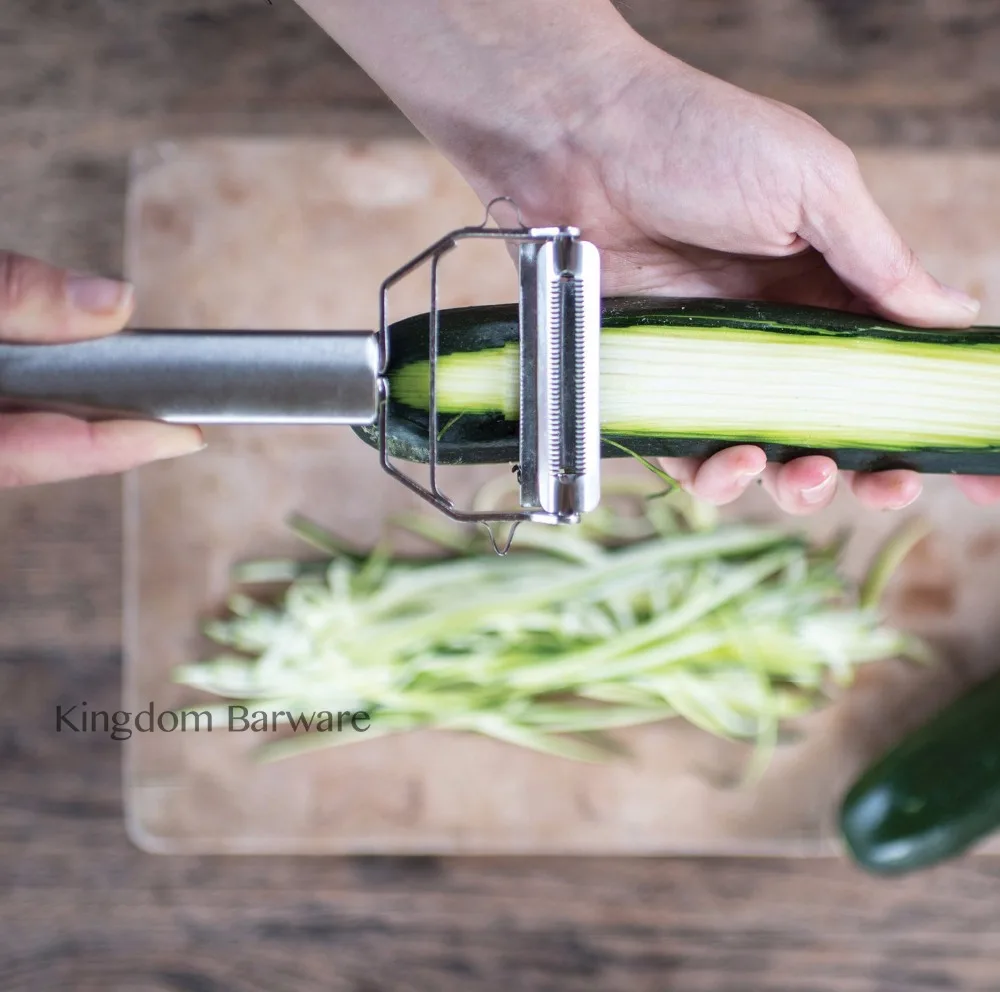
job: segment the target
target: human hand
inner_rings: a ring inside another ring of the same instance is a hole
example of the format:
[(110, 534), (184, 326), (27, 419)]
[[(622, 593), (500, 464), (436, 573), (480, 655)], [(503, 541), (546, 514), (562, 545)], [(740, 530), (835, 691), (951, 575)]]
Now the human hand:
[[(0, 413), (0, 488), (32, 485), (94, 475), (118, 473), (144, 463), (190, 453), (204, 446), (198, 427), (126, 420), (89, 423), (59, 413), (30, 412), (26, 413)], [(121, 330), (131, 315), (133, 304), (131, 288), (127, 284), (81, 276), (21, 255), (0, 251), (0, 341), (13, 343), (56, 344), (103, 336)]]
[[(974, 301), (935, 282), (904, 243), (867, 191), (851, 151), (806, 114), (697, 71), (645, 41), (606, 0), (393, 0), (298, 0), (459, 170), (485, 203), (497, 196), (511, 195), (528, 224), (572, 224), (601, 249), (604, 295), (710, 296), (806, 304), (875, 312), (909, 325), (961, 328), (971, 325), (979, 308)], [(791, 513), (808, 513), (826, 506), (835, 495), (838, 473), (833, 459), (810, 455), (782, 465), (769, 465), (761, 448), (737, 444), (700, 463), (668, 459), (665, 468), (698, 496), (716, 503), (729, 503), (759, 478), (781, 508)], [(870, 474), (844, 473), (861, 503), (878, 508), (901, 508), (918, 497), (922, 482), (915, 472), (891, 471)], [(963, 478), (957, 484), (977, 503), (1000, 500), (1000, 479)]]
[[(517, 202), (527, 223), (573, 223), (602, 250), (604, 295), (709, 296), (805, 304), (878, 314), (909, 325), (961, 328), (973, 323), (979, 305), (965, 294), (941, 285), (925, 270), (873, 200), (850, 150), (802, 112), (744, 91), (679, 62), (632, 34), (604, 52), (600, 65), (605, 98), (583, 87), (577, 112), (566, 115), (566, 130), (545, 148), (504, 152), (501, 143), (481, 139), (469, 143), (463, 167), (482, 199), (509, 192)], [(718, 504), (732, 502), (757, 478), (784, 511), (801, 515), (826, 507), (836, 494), (838, 474), (834, 460), (823, 456), (801, 457), (784, 465), (768, 464), (761, 448), (746, 444), (731, 447), (700, 463), (690, 459), (663, 459), (665, 469), (697, 496)], [(844, 474), (859, 501), (872, 508), (897, 509), (912, 503), (921, 492), (921, 476), (908, 470)], [(958, 486), (977, 504), (1000, 500), (1000, 479), (957, 477)]]

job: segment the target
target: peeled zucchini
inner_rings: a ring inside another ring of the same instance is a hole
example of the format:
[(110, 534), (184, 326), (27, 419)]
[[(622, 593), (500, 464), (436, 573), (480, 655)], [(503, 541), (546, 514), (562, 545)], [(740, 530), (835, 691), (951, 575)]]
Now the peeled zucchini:
[[(928, 473), (1000, 474), (1000, 327), (982, 327), (964, 331), (914, 329), (875, 318), (819, 308), (726, 300), (626, 298), (603, 300), (600, 367), (602, 435), (644, 456), (705, 456), (736, 443), (757, 443), (775, 462), (814, 452), (831, 456), (841, 468), (870, 471), (901, 467)], [(440, 438), (437, 457), (444, 464), (516, 462), (518, 393), (517, 306), (499, 305), (441, 311), (437, 398)], [(417, 463), (427, 461), (428, 417), (427, 316), (420, 314), (390, 327), (390, 454)], [(355, 429), (371, 444), (377, 439), (374, 428)], [(625, 457), (620, 449), (606, 443), (604, 457)]]

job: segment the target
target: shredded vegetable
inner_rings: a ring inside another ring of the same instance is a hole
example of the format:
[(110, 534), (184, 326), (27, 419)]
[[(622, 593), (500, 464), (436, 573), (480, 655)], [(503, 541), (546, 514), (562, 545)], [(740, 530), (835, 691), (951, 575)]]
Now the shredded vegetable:
[[(471, 732), (572, 760), (603, 761), (628, 753), (613, 731), (678, 717), (721, 737), (773, 747), (783, 722), (823, 706), (837, 686), (849, 685), (858, 666), (889, 657), (926, 658), (922, 643), (884, 623), (871, 594), (885, 584), (888, 558), (882, 557), (864, 603), (836, 571), (837, 546), (813, 547), (803, 538), (780, 528), (720, 523), (714, 511), (681, 491), (650, 500), (660, 490), (636, 479), (605, 481), (602, 506), (575, 528), (522, 524), (514, 550), (506, 559), (493, 555), (483, 534), (421, 515), (392, 522), (437, 542), (443, 554), (420, 559), (395, 557), (386, 539), (372, 551), (357, 550), (300, 516), (289, 521), (296, 533), (325, 556), (311, 561), (256, 561), (238, 566), (234, 577), (245, 589), (231, 598), (227, 617), (209, 622), (204, 631), (223, 650), (209, 660), (178, 668), (176, 681), (256, 711), (364, 711), (371, 719), (365, 734), (324, 733), (296, 728), (264, 745), (259, 756), (269, 760), (309, 749), (421, 729)], [(279, 583), (278, 596), (247, 595), (247, 585)], [(501, 501), (505, 494), (497, 488), (479, 494), (478, 506)]]

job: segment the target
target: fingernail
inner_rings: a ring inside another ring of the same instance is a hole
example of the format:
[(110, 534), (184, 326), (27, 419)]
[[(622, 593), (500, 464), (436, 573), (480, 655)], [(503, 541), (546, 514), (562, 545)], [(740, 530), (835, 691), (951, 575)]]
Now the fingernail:
[(903, 509), (909, 506), (919, 498), (919, 492), (909, 497), (901, 499), (890, 504), (887, 509), (895, 511)]
[(727, 502), (732, 499), (737, 498), (745, 493), (755, 479), (759, 483), (761, 479), (762, 468), (761, 470), (745, 470), (735, 475)]
[(184, 427), (171, 425), (168, 429), (161, 431), (157, 437), (150, 455), (154, 460), (163, 460), (190, 454), (204, 449), (207, 445), (199, 428), (195, 427)]
[(818, 502), (828, 494), (832, 486), (836, 485), (837, 473), (832, 473), (823, 480), (817, 484), (800, 492), (801, 499), (805, 502), (811, 504)]
[(887, 509), (892, 510), (899, 510), (909, 506), (917, 500), (921, 493), (920, 487), (916, 487), (914, 491), (907, 495), (905, 493), (897, 494), (896, 498), (887, 504)]
[(943, 289), (948, 298), (952, 300), (973, 315), (978, 314), (981, 308), (981, 303), (973, 297), (961, 290), (950, 286), (942, 286)]
[(131, 284), (101, 277), (73, 274), (67, 278), (67, 292), (69, 300), (75, 308), (93, 314), (115, 313), (129, 305), (133, 292)]

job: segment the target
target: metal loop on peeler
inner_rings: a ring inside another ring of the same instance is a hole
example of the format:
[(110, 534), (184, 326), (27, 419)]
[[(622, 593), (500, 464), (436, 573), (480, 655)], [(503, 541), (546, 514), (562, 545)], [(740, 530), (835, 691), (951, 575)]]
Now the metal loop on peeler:
[(495, 217), (492, 213), (494, 205), (501, 202), (508, 202), (514, 209), (517, 222), (521, 230), (527, 231), (528, 229), (524, 222), (519, 206), (510, 196), (503, 195), (492, 198), (486, 205), (484, 219), (480, 227), (484, 229), (486, 228), (491, 217), (499, 223), (499, 219)]

